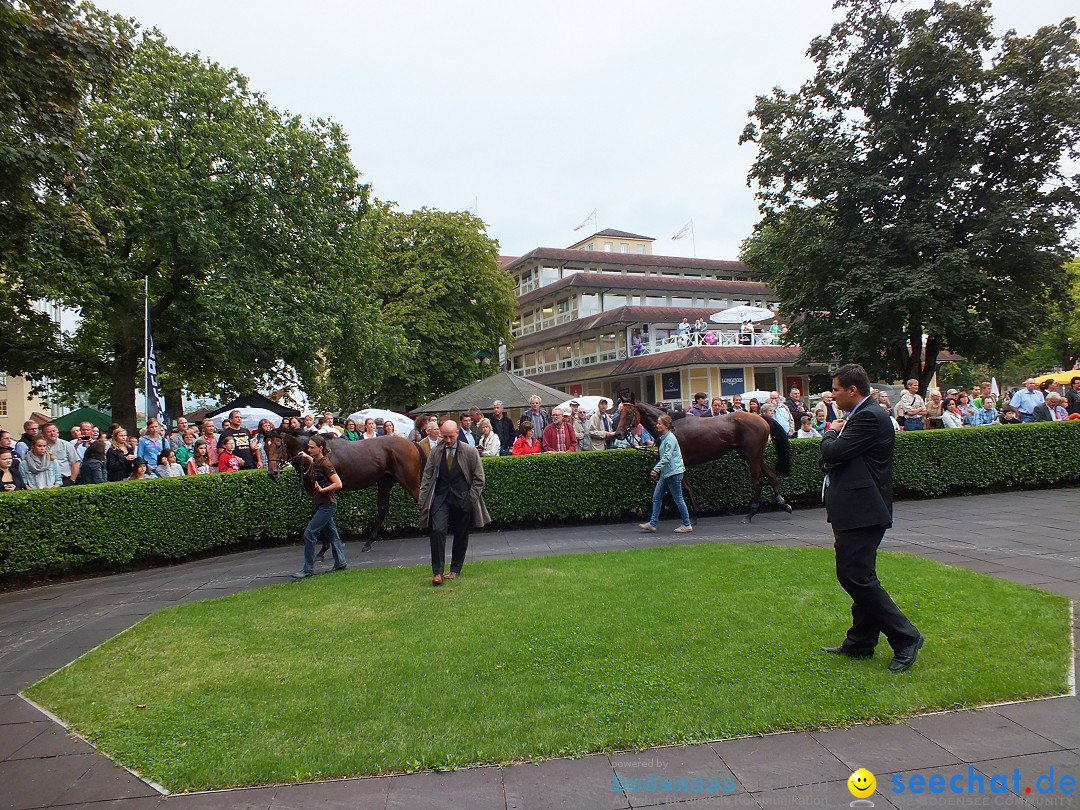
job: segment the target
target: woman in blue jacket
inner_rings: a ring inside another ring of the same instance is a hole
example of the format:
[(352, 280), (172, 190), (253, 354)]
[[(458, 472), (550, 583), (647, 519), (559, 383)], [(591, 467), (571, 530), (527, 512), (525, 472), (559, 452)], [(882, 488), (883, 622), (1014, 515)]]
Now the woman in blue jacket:
[(664, 414), (656, 421), (659, 435), (659, 458), (649, 474), (657, 480), (653, 495), (652, 515), (648, 523), (640, 524), (640, 528), (648, 532), (656, 532), (665, 491), (670, 492), (682, 518), (682, 525), (674, 530), (679, 533), (693, 532), (693, 528), (682, 493), (682, 481), (685, 469), (680, 446), (672, 428), (673, 424), (670, 416)]

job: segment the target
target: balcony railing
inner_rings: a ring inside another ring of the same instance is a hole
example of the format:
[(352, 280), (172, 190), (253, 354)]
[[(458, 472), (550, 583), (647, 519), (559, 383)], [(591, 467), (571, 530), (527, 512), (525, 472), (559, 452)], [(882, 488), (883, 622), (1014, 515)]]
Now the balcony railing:
[(738, 330), (708, 330), (702, 333), (695, 333), (676, 335), (642, 344), (642, 351), (634, 353), (639, 355), (666, 352), (694, 346), (780, 346), (780, 337), (769, 332), (755, 333), (742, 332)]

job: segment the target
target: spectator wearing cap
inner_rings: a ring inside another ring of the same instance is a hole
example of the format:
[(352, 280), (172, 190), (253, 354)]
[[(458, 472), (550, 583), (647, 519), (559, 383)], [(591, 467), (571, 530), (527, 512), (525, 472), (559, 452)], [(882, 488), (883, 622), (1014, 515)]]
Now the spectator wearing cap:
[(699, 392), (694, 394), (694, 405), (688, 409), (688, 414), (700, 417), (710, 415), (708, 403), (708, 398), (706, 392)]
[(1024, 384), (1024, 388), (1016, 392), (1012, 397), (1009, 404), (1019, 412), (1021, 421), (1027, 423), (1035, 421), (1034, 411), (1036, 406), (1045, 404), (1045, 398), (1042, 392), (1037, 389), (1034, 378), (1028, 378)]
[(592, 449), (608, 449), (612, 447), (615, 435), (613, 420), (607, 410), (609, 400), (602, 398), (598, 402), (597, 411), (590, 417), (588, 430)]
[(493, 404), (493, 413), (490, 419), (493, 431), (500, 439), (500, 455), (510, 455), (512, 447), (516, 438), (516, 432), (513, 421), (504, 411), (503, 401), (497, 400)]

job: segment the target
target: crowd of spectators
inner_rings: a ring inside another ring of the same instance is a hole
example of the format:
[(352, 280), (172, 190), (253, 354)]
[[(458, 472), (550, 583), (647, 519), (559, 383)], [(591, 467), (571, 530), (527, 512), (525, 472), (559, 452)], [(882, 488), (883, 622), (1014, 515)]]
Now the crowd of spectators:
[[(151, 419), (140, 436), (131, 436), (117, 423), (104, 433), (89, 421), (72, 428), (70, 439), (60, 437), (57, 425), (27, 421), (17, 442), (6, 430), (0, 430), (0, 491), (53, 488), (80, 484), (229, 472), (266, 467), (265, 438), (275, 430), (302, 437), (319, 434), (347, 441), (361, 441), (396, 433), (393, 421), (369, 418), (361, 424), (349, 418), (339, 427), (332, 413), (285, 418), (277, 425), (264, 418), (253, 432), (244, 427), (242, 411), (234, 410), (218, 431), (210, 418), (194, 426), (181, 416), (171, 433), (157, 419)], [(502, 402), (495, 401), (488, 417), (476, 406), (457, 415), (459, 440), (477, 448), (482, 457), (655, 446), (656, 441), (640, 423), (627, 436), (618, 431), (618, 414), (608, 407), (613, 400), (601, 399), (595, 412), (590, 415), (573, 399), (566, 414), (558, 407), (547, 410), (535, 396), (516, 424), (506, 413)], [(1080, 378), (1077, 374), (1061, 392), (1053, 381), (1038, 385), (1030, 377), (1021, 388), (996, 398), (988, 381), (969, 390), (930, 390), (925, 400), (918, 380), (910, 380), (895, 405), (887, 391), (871, 392), (875, 402), (887, 412), (896, 430), (950, 429), (1080, 419)], [(699, 391), (687, 413), (703, 419), (735, 412), (759, 413), (778, 422), (792, 438), (821, 437), (832, 421), (844, 417), (829, 390), (812, 400), (803, 397), (799, 388), (792, 388), (786, 398), (773, 390), (765, 403), (739, 395), (711, 398)], [(441, 439), (441, 424), (449, 416), (420, 414), (407, 438), (417, 444), (425, 458)]]

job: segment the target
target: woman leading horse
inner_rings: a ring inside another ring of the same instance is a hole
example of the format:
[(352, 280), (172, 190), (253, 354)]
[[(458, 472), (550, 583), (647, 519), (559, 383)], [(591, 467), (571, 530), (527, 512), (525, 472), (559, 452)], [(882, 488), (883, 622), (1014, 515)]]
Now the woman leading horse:
[[(390, 493), (396, 481), (418, 502), (423, 461), (417, 446), (402, 436), (390, 435), (367, 441), (331, 441), (328, 446), (332, 462), (342, 482), (342, 492), (356, 491), (378, 483), (378, 512), (362, 551), (370, 551), (373, 542), (377, 541), (390, 506)], [(267, 469), (272, 480), (278, 480), (285, 466), (290, 465), (297, 467), (306, 488), (310, 490), (311, 486), (307, 470), (302, 468), (302, 460), (296, 457), (304, 450), (306, 439), (275, 431), (266, 435), (264, 446), (267, 457)]]
[[(674, 420), (674, 433), (682, 449), (684, 464), (688, 467), (717, 459), (733, 450), (748, 463), (751, 473), (753, 497), (749, 513), (742, 522), (749, 523), (760, 509), (762, 474), (768, 477), (774, 491), (776, 504), (790, 513), (791, 509), (782, 496), (779, 477), (790, 473), (790, 448), (788, 436), (782, 427), (774, 421), (747, 412), (733, 412), (722, 416), (700, 417), (689, 415)], [(620, 404), (619, 430), (630, 431), (640, 421), (651, 434), (656, 435), (656, 421), (665, 412), (651, 405), (637, 402), (631, 397)], [(770, 467), (764, 460), (765, 447), (771, 434), (777, 449), (777, 470)], [(684, 477), (683, 484), (689, 497), (693, 512), (697, 512), (696, 499), (688, 480)]]

